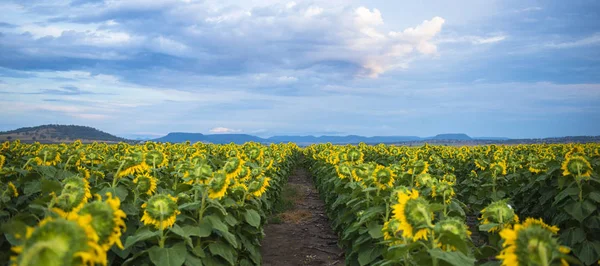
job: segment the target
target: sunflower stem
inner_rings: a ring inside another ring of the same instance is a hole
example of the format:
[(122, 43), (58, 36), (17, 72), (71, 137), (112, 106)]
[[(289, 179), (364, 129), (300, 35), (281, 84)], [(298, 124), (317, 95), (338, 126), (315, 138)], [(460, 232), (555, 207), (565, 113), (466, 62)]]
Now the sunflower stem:
[(110, 186), (114, 189), (115, 185), (116, 186), (118, 179), (119, 174), (121, 170), (125, 163), (125, 161), (122, 161), (120, 165), (114, 177), (113, 178), (112, 186)]
[(208, 193), (209, 192), (205, 189), (204, 189), (202, 197), (201, 206), (201, 208), (199, 212), (198, 220), (199, 224), (202, 220), (203, 216), (206, 206), (206, 200)]
[(65, 172), (68, 165), (71, 160), (75, 155), (71, 155), (73, 156), (70, 156), (64, 166), (63, 170), (65, 170)]

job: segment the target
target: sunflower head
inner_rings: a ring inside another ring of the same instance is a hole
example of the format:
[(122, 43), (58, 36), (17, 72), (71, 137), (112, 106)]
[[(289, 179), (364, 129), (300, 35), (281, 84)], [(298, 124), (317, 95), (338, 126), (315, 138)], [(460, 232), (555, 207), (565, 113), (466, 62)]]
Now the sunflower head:
[(169, 163), (168, 162), (166, 155), (160, 151), (155, 149), (156, 150), (151, 150), (144, 154), (144, 161), (146, 165), (155, 167), (157, 168), (165, 166)]
[(90, 192), (90, 187), (88, 181), (85, 179), (77, 176), (73, 176), (67, 178), (62, 181), (63, 186), (62, 190), (60, 194), (56, 199), (56, 206), (67, 213), (76, 212), (82, 208), (88, 201), (92, 196)]
[(420, 187), (425, 186), (430, 187), (436, 183), (437, 179), (433, 178), (430, 174), (426, 173), (422, 173), (422, 174), (417, 175), (415, 179), (415, 186)]
[(398, 202), (392, 207), (394, 218), (400, 221), (399, 230), (402, 230), (403, 239), (415, 241), (422, 239), (427, 239), (427, 235), (433, 227), (432, 222), (433, 218), (428, 201), (419, 196), (419, 192), (413, 189), (413, 190), (405, 193), (400, 191), (398, 194)]
[(486, 231), (490, 232), (494, 232), (499, 231), (504, 228), (511, 228), (513, 224), (518, 223), (519, 219), (515, 213), (512, 207), (508, 204), (506, 200), (500, 200), (492, 203), (486, 207), (481, 211), (482, 216), (478, 219), (482, 220), (482, 225), (491, 224), (495, 225)]
[(225, 164), (222, 169), (230, 178), (234, 178), (238, 176), (240, 172), (243, 167), (244, 162), (241, 158), (237, 157), (232, 157), (228, 158)]
[(224, 171), (218, 171), (213, 173), (213, 177), (210, 179), (209, 186), (209, 198), (214, 199), (219, 199), (223, 197), (225, 195), (231, 179)]
[(436, 184), (431, 187), (432, 191), (432, 196), (435, 197), (446, 200), (444, 203), (449, 204), (451, 200), (455, 195), (455, 193), (452, 184), (446, 181), (443, 180), (436, 183)]
[(252, 195), (257, 198), (260, 198), (266, 191), (270, 184), (270, 178), (263, 176), (262, 176), (256, 180), (252, 181), (248, 187), (248, 192)]
[(19, 194), (16, 187), (15, 186), (12, 182), (8, 182), (7, 187), (6, 193), (14, 198), (18, 197)]
[(18, 255), (11, 258), (15, 265), (80, 265), (84, 264), (89, 265), (101, 264), (106, 265), (106, 252), (97, 244), (98, 236), (93, 228), (91, 227), (92, 217), (88, 215), (84, 216), (73, 214), (68, 219), (48, 217), (40, 222), (39, 225), (28, 233), (22, 245), (11, 248)]
[(470, 238), (471, 233), (468, 229), (467, 225), (459, 219), (454, 217), (450, 217), (436, 223), (434, 229), (435, 234), (439, 239), (439, 244), (443, 247), (448, 247), (451, 249), (456, 249), (456, 247), (453, 240), (458, 238), (459, 239), (465, 241)]
[(133, 179), (133, 183), (137, 185), (136, 186), (137, 191), (143, 194), (151, 195), (156, 192), (157, 184), (157, 180), (148, 173), (143, 173), (145, 174), (138, 174), (134, 180)]
[(0, 169), (4, 166), (6, 159), (6, 157), (5, 156), (0, 154)]
[(363, 161), (364, 156), (362, 152), (357, 148), (352, 148), (347, 152), (348, 160), (354, 163), (358, 163)]
[(563, 163), (561, 168), (563, 171), (563, 175), (565, 176), (569, 175), (573, 176), (578, 179), (584, 178), (585, 179), (589, 179), (593, 170), (589, 162), (582, 156), (574, 155), (567, 158)]
[(379, 188), (383, 190), (390, 188), (392, 188), (395, 180), (395, 175), (391, 169), (380, 165), (379, 164), (373, 172), (372, 175), (375, 185)]
[(402, 242), (399, 238), (401, 238), (400, 226), (401, 222), (396, 219), (392, 218), (384, 223), (382, 230), (384, 241), (390, 241), (387, 245), (391, 246), (403, 243)]
[(515, 225), (513, 229), (507, 228), (503, 229), (500, 233), (501, 238), (503, 239), (502, 250), (496, 258), (502, 260), (502, 266), (523, 265), (568, 265), (564, 259), (569, 251), (569, 249), (560, 245), (554, 233), (547, 228), (551, 227), (539, 220), (533, 223)]
[(50, 147), (45, 147), (40, 150), (36, 156), (36, 161), (37, 161), (39, 165), (43, 165), (52, 166), (57, 164), (62, 161), (61, 160), (61, 155), (57, 148)]
[(348, 163), (342, 163), (340, 164), (335, 166), (337, 173), (339, 178), (342, 179), (348, 178), (352, 176), (352, 168), (350, 164)]
[(247, 148), (245, 153), (248, 159), (253, 161), (257, 161), (261, 160), (264, 156), (264, 151), (258, 146), (251, 146)]
[(456, 176), (454, 174), (448, 173), (450, 174), (445, 174), (442, 178), (442, 180), (447, 182), (451, 185), (454, 185), (456, 182)]
[(425, 161), (421, 160), (416, 160), (418, 161), (413, 162), (411, 166), (409, 167), (408, 172), (409, 174), (417, 176), (422, 174), (426, 174), (428, 171), (429, 163)]
[(175, 223), (177, 214), (180, 214), (177, 203), (177, 198), (167, 194), (156, 194), (150, 198), (147, 202), (142, 205), (142, 208), (144, 208), (144, 212), (143, 216), (140, 220), (146, 225), (152, 225), (156, 228), (161, 229), (169, 228)]
[(348, 157), (348, 153), (343, 151), (337, 154), (337, 158), (339, 159), (339, 162), (347, 162), (349, 160)]
[(503, 176), (507, 174), (507, 166), (505, 161), (501, 161), (499, 162), (490, 164), (489, 168), (492, 173), (492, 176), (495, 177), (499, 176)]
[(104, 202), (99, 200), (86, 204), (79, 212), (80, 215), (90, 215), (92, 218), (91, 225), (97, 233), (99, 238), (98, 243), (107, 251), (115, 244), (123, 250), (123, 246), (120, 240), (121, 235), (126, 226), (124, 220), (126, 218), (126, 214), (120, 209), (120, 200), (117, 198), (113, 198), (111, 193), (107, 193), (107, 198)]

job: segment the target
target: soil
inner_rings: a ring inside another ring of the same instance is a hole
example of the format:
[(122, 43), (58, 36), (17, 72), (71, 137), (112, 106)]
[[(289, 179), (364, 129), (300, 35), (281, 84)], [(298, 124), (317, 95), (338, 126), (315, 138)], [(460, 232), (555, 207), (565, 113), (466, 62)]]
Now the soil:
[(337, 237), (332, 230), (325, 212), (325, 207), (318, 194), (306, 169), (297, 168), (288, 180), (287, 189), (295, 190), (291, 200), (293, 204), (284, 213), (275, 214), (270, 220), (277, 222), (266, 224), (264, 231), (266, 235), (262, 241), (261, 252), (264, 266), (293, 266), (300, 265), (339, 266), (344, 265), (344, 254), (337, 244)]

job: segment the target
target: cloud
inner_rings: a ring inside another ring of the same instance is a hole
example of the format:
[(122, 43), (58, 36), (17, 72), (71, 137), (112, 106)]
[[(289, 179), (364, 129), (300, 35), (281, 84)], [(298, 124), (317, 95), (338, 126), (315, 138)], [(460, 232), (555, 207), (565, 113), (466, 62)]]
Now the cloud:
[(553, 48), (561, 49), (564, 48), (571, 48), (596, 45), (600, 44), (600, 33), (596, 33), (592, 35), (578, 40), (568, 42), (550, 43), (546, 44), (546, 47)]
[[(79, 1), (71, 6), (49, 3), (48, 7), (57, 12), (44, 23), (25, 23), (4, 34), (0, 39), (0, 49), (7, 51), (7, 57), (0, 65), (11, 68), (51, 70), (61, 68), (75, 69), (127, 67), (133, 69), (170, 69), (206, 75), (236, 75), (247, 72), (260, 72), (281, 69), (297, 71), (309, 68), (313, 69), (326, 67), (328, 71), (346, 72), (349, 76), (375, 77), (394, 69), (405, 68), (420, 55), (435, 55), (438, 49), (432, 40), (441, 30), (445, 20), (440, 17), (434, 17), (412, 27), (394, 30), (394, 25), (384, 23), (384, 13), (378, 9), (361, 6), (356, 8), (314, 4), (277, 4), (255, 7), (221, 6), (203, 2), (163, 1), (140, 2), (132, 1), (117, 2)], [(32, 7), (23, 6), (22, 16), (30, 16), (38, 11)]]
[(232, 129), (223, 127), (217, 127), (212, 129), (208, 132), (219, 134), (228, 133), (232, 133), (241, 132), (241, 130)]
[(505, 40), (509, 37), (503, 34), (497, 34), (499, 35), (487, 36), (477, 36), (471, 35), (455, 37), (446, 38), (442, 38), (436, 41), (438, 43), (463, 43), (465, 42), (470, 43), (474, 45), (478, 45), (495, 43), (500, 42)]
[(543, 9), (542, 7), (534, 6), (532, 7), (530, 7), (514, 10), (515, 14), (516, 13), (531, 12), (544, 10)]

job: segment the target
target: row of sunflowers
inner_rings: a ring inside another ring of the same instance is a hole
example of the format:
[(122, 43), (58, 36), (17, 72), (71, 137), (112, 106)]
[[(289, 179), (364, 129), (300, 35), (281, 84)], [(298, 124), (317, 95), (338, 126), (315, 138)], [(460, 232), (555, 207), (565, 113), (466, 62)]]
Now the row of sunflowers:
[(266, 146), (255, 143), (220, 145), (198, 143), (164, 144), (149, 142), (142, 145), (93, 143), (85, 145), (78, 141), (70, 144), (25, 144), (5, 141), (0, 148), (0, 221), (2, 225), (0, 239), (0, 261), (9, 261), (13, 265), (242, 265), (261, 265), (259, 246), (266, 217), (296, 161), (299, 148), (294, 144), (282, 144)]
[(346, 265), (570, 265), (595, 265), (600, 261), (600, 144), (579, 144), (457, 147), (439, 146), (405, 147), (386, 145), (369, 146), (361, 143), (357, 146), (339, 146), (328, 144), (311, 145), (303, 150), (316, 184), (326, 204), (328, 214), (346, 252)]

